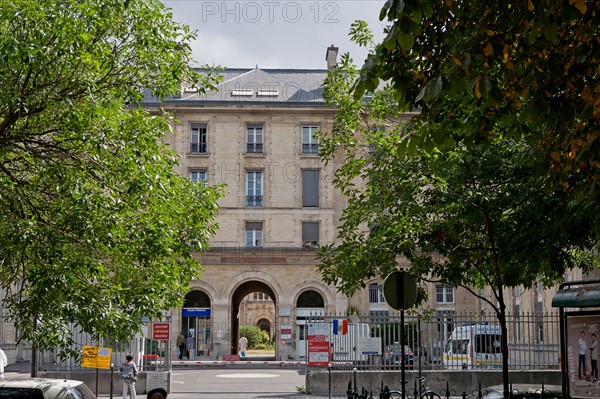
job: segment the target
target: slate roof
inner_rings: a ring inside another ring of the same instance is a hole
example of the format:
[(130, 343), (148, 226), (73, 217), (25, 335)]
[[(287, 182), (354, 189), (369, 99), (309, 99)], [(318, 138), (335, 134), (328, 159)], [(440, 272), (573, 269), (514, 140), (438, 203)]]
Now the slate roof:
[[(202, 95), (192, 91), (184, 90), (179, 97), (171, 97), (162, 102), (166, 105), (171, 104), (191, 105), (210, 104), (246, 105), (251, 104), (273, 104), (294, 106), (303, 105), (325, 105), (322, 84), (327, 75), (327, 70), (313, 69), (251, 69), (233, 68), (217, 72), (224, 78), (218, 87), (218, 91), (211, 91)], [(146, 96), (144, 103), (148, 105), (158, 104), (158, 99)]]

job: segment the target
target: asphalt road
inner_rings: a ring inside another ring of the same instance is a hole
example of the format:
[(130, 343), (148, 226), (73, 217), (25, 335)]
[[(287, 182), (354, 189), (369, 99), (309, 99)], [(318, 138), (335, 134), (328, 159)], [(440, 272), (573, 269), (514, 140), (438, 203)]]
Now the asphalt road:
[(309, 396), (299, 394), (298, 389), (305, 387), (305, 376), (298, 370), (294, 369), (268, 368), (245, 369), (238, 368), (228, 369), (202, 369), (190, 370), (174, 369), (172, 373), (172, 393), (168, 398), (179, 399), (206, 398), (274, 398), (286, 398), (297, 397), (305, 398)]
[[(328, 396), (317, 396), (304, 394), (298, 391), (305, 387), (305, 377), (302, 370), (275, 368), (226, 368), (222, 369), (208, 368), (200, 369), (173, 369), (172, 378), (171, 392), (167, 398), (172, 399), (274, 399), (297, 399), (328, 398)], [(145, 396), (138, 395), (139, 399), (145, 398)], [(119, 394), (113, 398), (120, 398)]]
[[(301, 392), (306, 385), (305, 376), (301, 368), (262, 367), (242, 368), (173, 368), (172, 373), (171, 393), (167, 395), (169, 399), (303, 399), (328, 399), (329, 396), (318, 396), (305, 394)], [(8, 366), (6, 372), (7, 377), (18, 374), (29, 374), (30, 368), (29, 363)], [(345, 394), (341, 392), (332, 393), (332, 398), (345, 398)], [(113, 399), (121, 399), (120, 389), (113, 393)], [(146, 394), (139, 394), (136, 399), (146, 399)], [(100, 395), (99, 398), (109, 398), (109, 395)]]

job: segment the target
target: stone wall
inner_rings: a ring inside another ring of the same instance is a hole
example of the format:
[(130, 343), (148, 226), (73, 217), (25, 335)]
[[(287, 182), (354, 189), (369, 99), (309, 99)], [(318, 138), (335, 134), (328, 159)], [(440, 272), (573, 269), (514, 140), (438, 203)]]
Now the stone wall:
[[(482, 388), (502, 384), (502, 373), (498, 371), (462, 371), (437, 370), (433, 371), (423, 371), (422, 376), (426, 378), (426, 386), (440, 394), (445, 393), (448, 386), (452, 396), (461, 396), (464, 391), (469, 396), (481, 386)], [(330, 373), (326, 370), (312, 371), (307, 375), (307, 391), (316, 395), (327, 395), (331, 381), (331, 394), (338, 395), (345, 393), (350, 382), (354, 387), (355, 375), (353, 371), (334, 371)], [(369, 391), (379, 392), (382, 385), (394, 390), (399, 390), (401, 385), (400, 371), (357, 371), (356, 376), (356, 385), (360, 391), (363, 387)], [(561, 385), (561, 371), (523, 371), (510, 371), (510, 380), (513, 384), (522, 383), (546, 385)], [(414, 389), (415, 380), (420, 375), (415, 371), (406, 371), (407, 390)]]

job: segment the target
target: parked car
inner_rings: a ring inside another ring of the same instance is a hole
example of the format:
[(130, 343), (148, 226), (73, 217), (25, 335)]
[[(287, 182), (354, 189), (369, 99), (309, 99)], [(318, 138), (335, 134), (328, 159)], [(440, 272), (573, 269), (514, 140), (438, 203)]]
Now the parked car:
[[(398, 343), (387, 349), (384, 353), (383, 358), (383, 365), (391, 365), (400, 366), (400, 346)], [(404, 363), (407, 368), (413, 368), (414, 362), (414, 356), (410, 346), (404, 345), (403, 357)]]
[(41, 378), (17, 377), (15, 378), (9, 378), (0, 380), (0, 398), (22, 399), (96, 399), (95, 395), (85, 383), (75, 380), (59, 379)]
[[(511, 399), (562, 399), (562, 389), (561, 385), (524, 384), (511, 384)], [(497, 385), (481, 389), (482, 399), (504, 399), (503, 391), (504, 391), (503, 385)], [(474, 397), (479, 397), (479, 395), (475, 395)]]

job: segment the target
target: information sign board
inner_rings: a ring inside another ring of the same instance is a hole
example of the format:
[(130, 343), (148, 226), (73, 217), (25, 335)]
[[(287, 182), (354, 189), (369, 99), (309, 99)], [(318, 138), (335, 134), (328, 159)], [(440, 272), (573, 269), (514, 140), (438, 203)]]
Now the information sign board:
[(330, 351), (330, 344), (324, 335), (319, 336), (315, 336), (309, 337), (308, 344), (308, 367), (326, 367), (329, 365)]
[(381, 355), (381, 337), (359, 337), (359, 347), (362, 355)]
[(82, 367), (95, 368), (106, 369), (110, 369), (110, 366), (112, 354), (112, 348), (104, 348), (92, 346), (84, 346), (81, 365)]
[(163, 323), (155, 322), (157, 323), (153, 323), (153, 339), (156, 340), (169, 340), (170, 338), (170, 323)]

